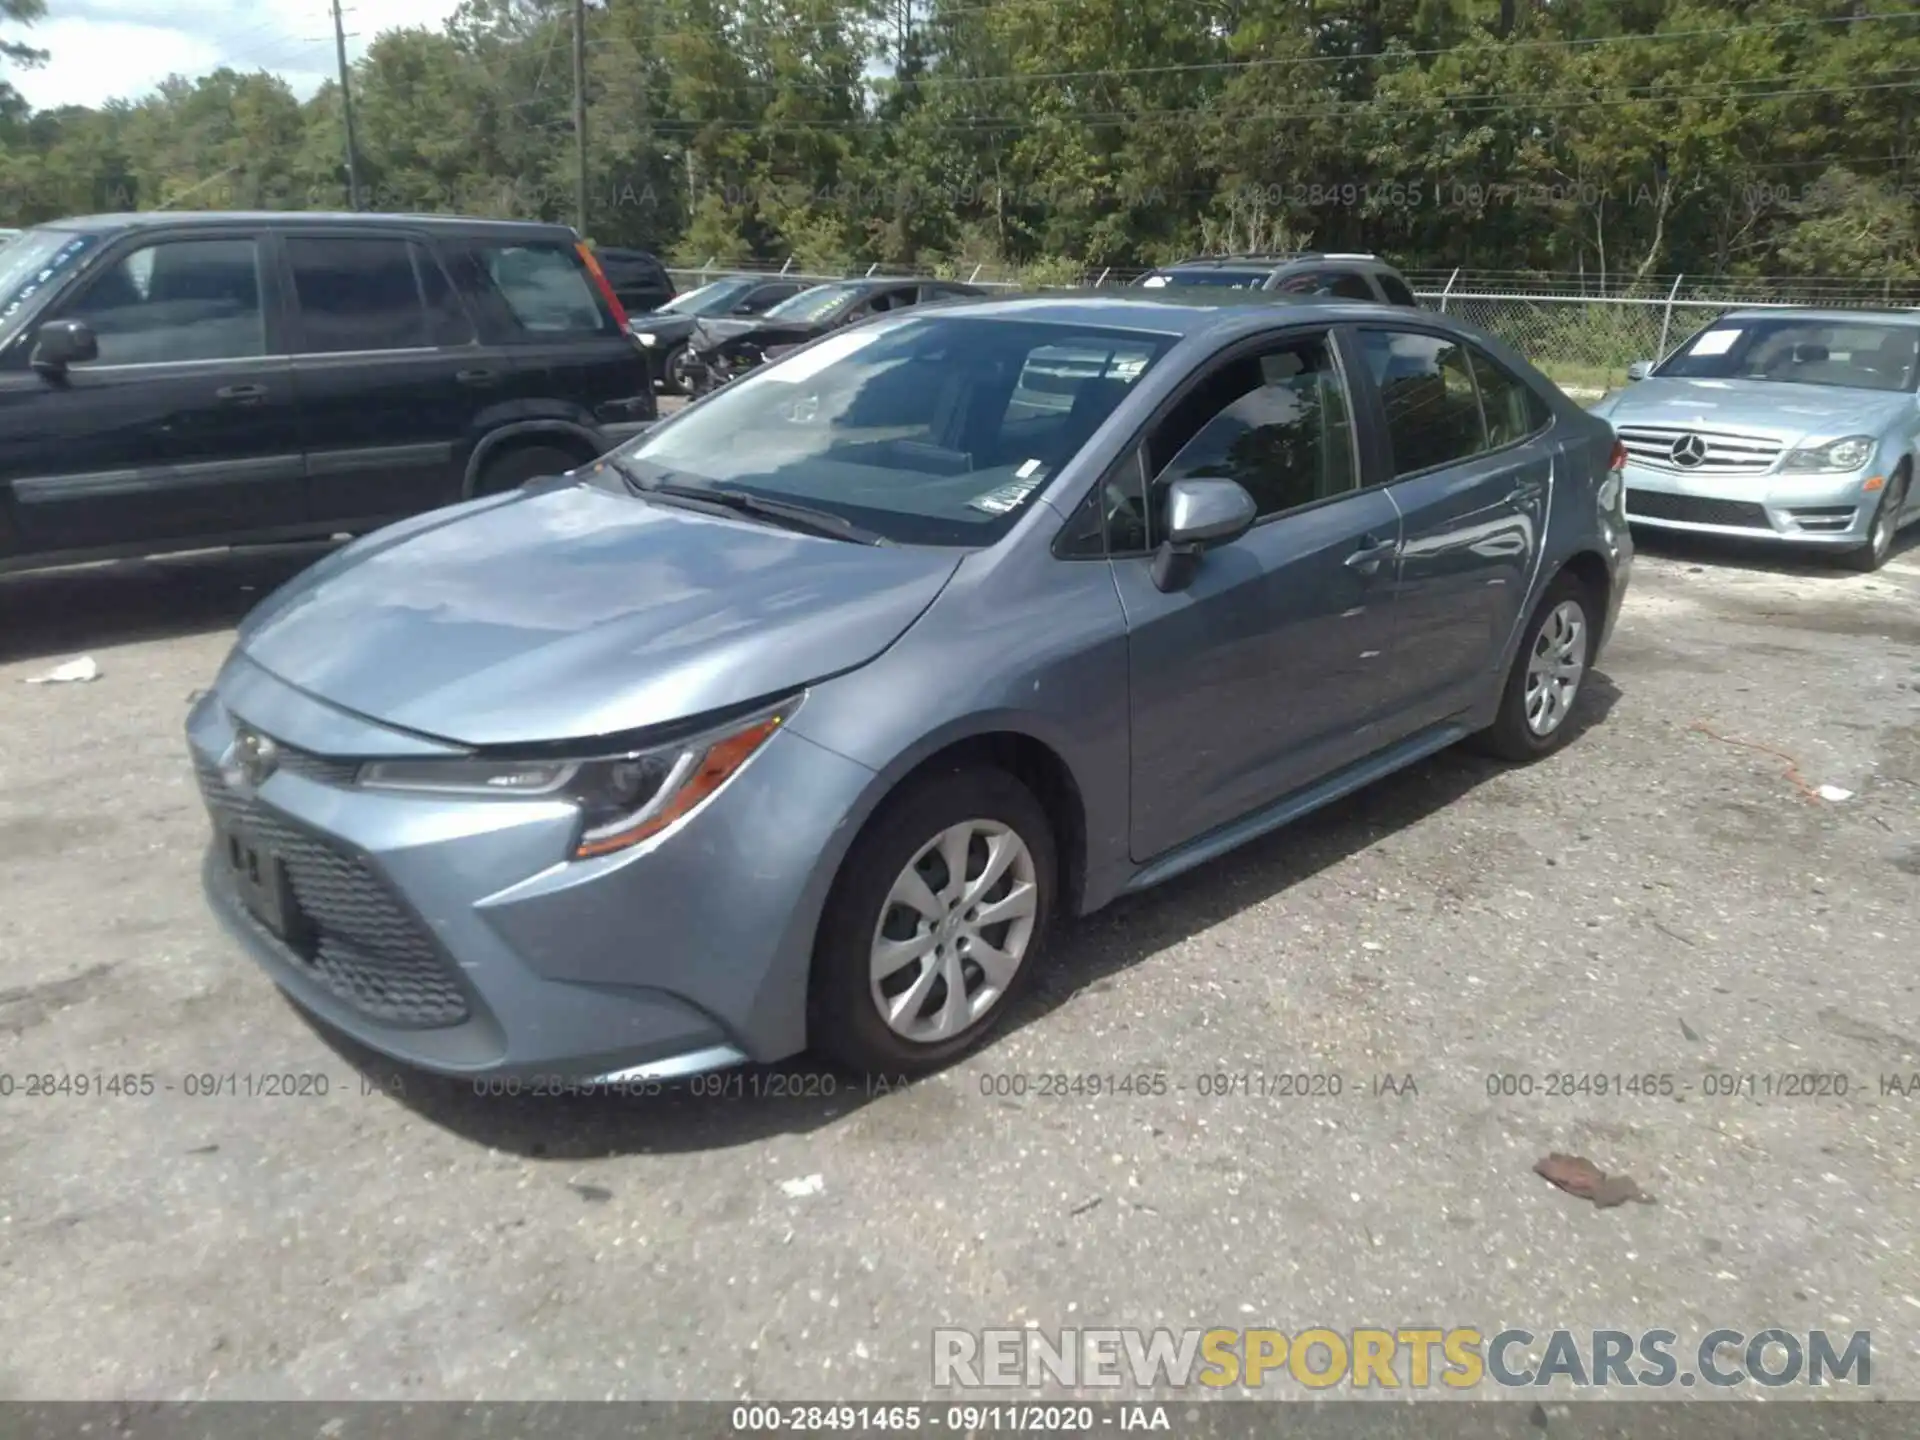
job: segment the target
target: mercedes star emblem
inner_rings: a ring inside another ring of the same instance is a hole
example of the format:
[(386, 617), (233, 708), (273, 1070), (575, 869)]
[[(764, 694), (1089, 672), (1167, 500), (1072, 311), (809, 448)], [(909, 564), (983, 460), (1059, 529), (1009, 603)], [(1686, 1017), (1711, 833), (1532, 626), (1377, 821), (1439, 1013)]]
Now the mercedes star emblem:
[(272, 774), (278, 765), (279, 749), (273, 740), (253, 730), (241, 729), (236, 734), (221, 761), (224, 777), (232, 784), (256, 788)]
[(1680, 437), (1673, 442), (1670, 452), (1671, 459), (1678, 466), (1689, 468), (1697, 467), (1705, 461), (1707, 454), (1707, 447), (1701, 437), (1695, 434), (1687, 434)]

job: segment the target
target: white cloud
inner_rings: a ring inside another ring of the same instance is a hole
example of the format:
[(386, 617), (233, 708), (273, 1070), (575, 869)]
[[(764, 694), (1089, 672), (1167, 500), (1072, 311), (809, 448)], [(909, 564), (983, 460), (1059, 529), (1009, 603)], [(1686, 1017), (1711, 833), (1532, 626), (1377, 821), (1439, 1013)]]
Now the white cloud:
[[(6, 77), (37, 110), (73, 104), (97, 106), (112, 98), (139, 99), (173, 73), (196, 78), (226, 65), (242, 71), (264, 70), (281, 75), (303, 100), (337, 72), (329, 0), (201, 0), (189, 9), (172, 0), (49, 0), (49, 16), (31, 28), (8, 27), (8, 36), (49, 52), (49, 61), (37, 69), (9, 68)], [(439, 26), (457, 9), (458, 0), (343, 0), (349, 58), (357, 58), (379, 31), (414, 25)]]

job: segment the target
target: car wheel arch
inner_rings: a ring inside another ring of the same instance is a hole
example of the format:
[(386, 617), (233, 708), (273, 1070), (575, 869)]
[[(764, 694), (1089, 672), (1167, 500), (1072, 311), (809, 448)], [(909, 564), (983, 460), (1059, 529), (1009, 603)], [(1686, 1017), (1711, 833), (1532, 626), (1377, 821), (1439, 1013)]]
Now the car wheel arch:
[(557, 418), (515, 421), (496, 427), (483, 435), (473, 447), (466, 464), (462, 488), (462, 497), (474, 497), (478, 482), (488, 466), (514, 449), (537, 445), (555, 447), (575, 452), (583, 464), (599, 457), (605, 450), (602, 438), (583, 425)]
[(1075, 915), (1084, 890), (1087, 865), (1087, 825), (1081, 782), (1059, 746), (1037, 733), (1037, 727), (1021, 725), (1007, 717), (978, 717), (973, 724), (935, 731), (880, 770), (847, 821), (843, 841), (828, 858), (836, 878), (857, 838), (892, 797), (926, 775), (985, 764), (1011, 774), (1033, 792), (1054, 830), (1061, 890), (1061, 915)]

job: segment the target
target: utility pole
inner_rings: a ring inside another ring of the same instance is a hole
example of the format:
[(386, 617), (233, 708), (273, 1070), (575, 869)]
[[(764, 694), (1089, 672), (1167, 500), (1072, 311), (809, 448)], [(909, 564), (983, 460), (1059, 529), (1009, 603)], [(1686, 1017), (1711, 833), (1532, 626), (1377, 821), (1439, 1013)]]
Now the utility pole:
[(357, 171), (357, 153), (341, 5), (339, 0), (332, 0), (339, 79), (344, 124), (349, 206), (351, 210), (358, 211), (361, 207), (361, 195)]
[(576, 228), (584, 241), (588, 237), (588, 206), (589, 202), (586, 124), (586, 77), (585, 54), (586, 0), (573, 0), (573, 53), (574, 121), (576, 132), (577, 193), (576, 198)]

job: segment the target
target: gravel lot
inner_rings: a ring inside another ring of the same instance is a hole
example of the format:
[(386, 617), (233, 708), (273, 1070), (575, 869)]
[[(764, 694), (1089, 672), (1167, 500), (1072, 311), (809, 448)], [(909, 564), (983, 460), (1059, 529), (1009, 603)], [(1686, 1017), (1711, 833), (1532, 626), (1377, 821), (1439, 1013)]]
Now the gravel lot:
[[(204, 827), (179, 735), (190, 692), (210, 680), (239, 615), (314, 551), (201, 556), (0, 580), (0, 1074), (0, 1310), (17, 1318), (0, 1359), (0, 1398), (909, 1397), (927, 1393), (933, 1325), (1525, 1325), (1873, 1329), (1876, 1392), (1920, 1398), (1920, 1100), (1880, 1095), (1880, 1076), (1920, 1069), (1920, 546), (1912, 541), (1874, 578), (1715, 550), (1643, 552), (1621, 631), (1589, 698), (1594, 723), (1556, 760), (1515, 771), (1449, 752), (1287, 832), (1070, 930), (1042, 991), (1001, 1041), (950, 1072), (888, 1095), (586, 1102), (484, 1099), (410, 1078), (403, 1097), (375, 1089), (216, 933), (195, 888)], [(1634, 1176), (1658, 1202), (1599, 1210), (1549, 1187), (1530, 1167), (1555, 1149)], [(1489, 1075), (1666, 1072), (1677, 1095), (1488, 1096)], [(994, 1096), (995, 1078), (1125, 1070), (1165, 1074), (1165, 1095)], [(1847, 1098), (1708, 1097), (1708, 1073), (1847, 1075)], [(1202, 1075), (1339, 1074), (1339, 1098), (1203, 1097)], [(150, 1073), (153, 1095), (25, 1097), (27, 1075)], [(248, 1098), (245, 1076), (290, 1071), (328, 1076), (326, 1097)], [(82, 653), (102, 667), (92, 684), (20, 683)], [(241, 1094), (192, 1095), (194, 1075), (238, 1076)], [(1379, 1075), (1412, 1078), (1417, 1094), (1375, 1095)], [(1854, 792), (1838, 803), (1809, 798), (1799, 784)]]

